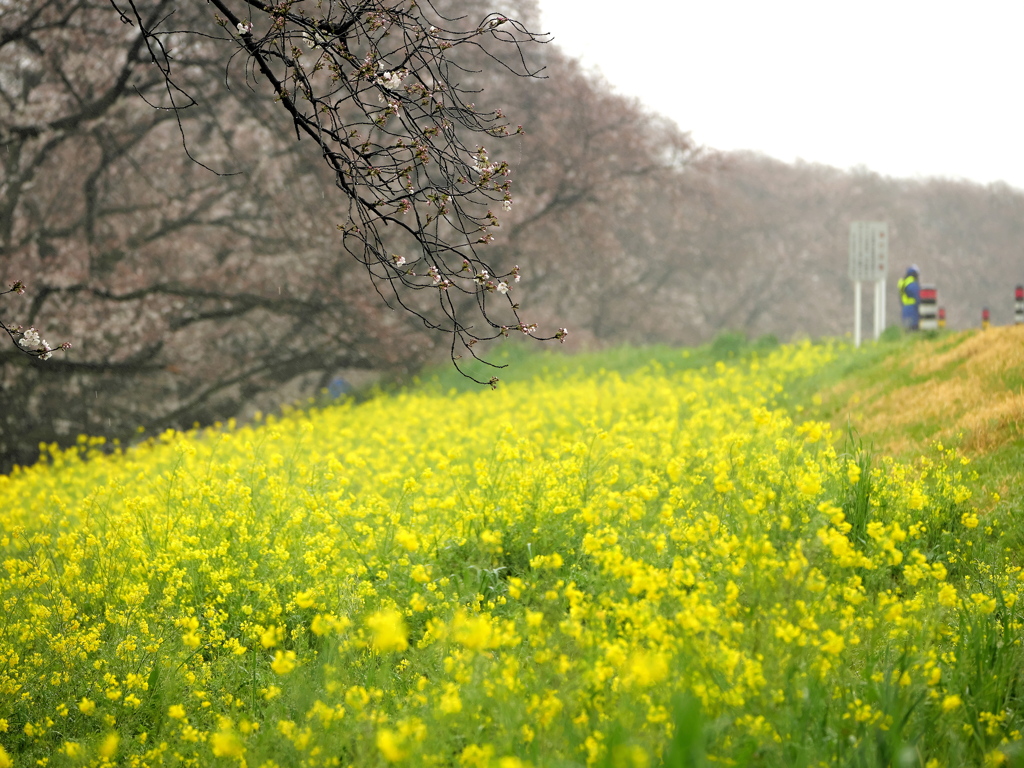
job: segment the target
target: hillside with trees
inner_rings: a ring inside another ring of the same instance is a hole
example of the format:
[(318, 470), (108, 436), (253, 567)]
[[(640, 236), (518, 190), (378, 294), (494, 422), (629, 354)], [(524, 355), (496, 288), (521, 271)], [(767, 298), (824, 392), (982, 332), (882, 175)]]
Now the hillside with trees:
[[(1011, 323), (1013, 286), (1024, 280), (1018, 249), (1024, 235), (1024, 193), (1006, 186), (943, 180), (904, 180), (698, 148), (684, 130), (619, 94), (552, 45), (519, 33), (520, 47), (496, 52), (474, 44), (462, 47), (448, 76), (463, 94), (497, 112), (514, 133), (458, 156), (468, 175), (506, 166), (511, 200), (498, 191), (491, 210), (471, 210), (494, 240), (478, 250), (492, 272), (453, 268), (446, 280), (469, 279), (470, 290), (453, 295), (448, 308), (460, 317), (501, 306), (505, 319), (462, 324), (469, 336), (440, 332), (425, 293), (395, 292), (431, 282), (400, 267), (397, 256), (424, 246), (406, 231), (399, 204), (374, 245), (391, 264), (354, 258), (341, 247), (352, 204), (314, 139), (297, 140), (296, 122), (240, 60), (228, 78), (210, 37), (170, 36), (176, 74), (196, 105), (184, 111), (158, 109), (168, 85), (138, 37), (102, 0), (3, 0), (0, 40), (0, 280), (27, 284), (26, 296), (3, 296), (2, 319), (75, 346), (47, 361), (29, 358), (12, 345), (0, 349), (0, 468), (33, 460), (40, 442), (70, 443), (81, 432), (128, 438), (137, 431), (206, 424), (316, 393), (336, 377), (362, 371), (402, 379), (426, 363), (487, 352), (472, 334), (497, 335), (531, 321), (547, 336), (566, 326), (568, 345), (694, 344), (725, 330), (787, 338), (845, 334), (852, 326), (853, 297), (845, 266), (849, 222), (866, 218), (889, 222), (892, 243), (887, 315), (897, 318), (896, 280), (905, 264), (918, 263), (924, 282), (937, 284), (952, 328), (972, 327), (989, 306), (995, 323)], [(430, 6), (451, 37), (476, 34), (478, 21), (498, 10), (515, 15), (526, 31), (539, 28), (533, 3), (448, 0)], [(153, 0), (131, 4), (155, 20), (174, 10), (174, 29), (217, 29), (206, 6)], [(372, 73), (370, 85), (383, 95), (392, 80)], [(507, 298), (490, 275), (509, 275)], [(315, 34), (301, 56), (319, 55)]]
[[(697, 252), (710, 251), (729, 278), (707, 304), (730, 309), (712, 325), (695, 316), (705, 335), (727, 326), (750, 334), (773, 333), (785, 339), (797, 334), (813, 335), (849, 333), (853, 319), (853, 288), (847, 273), (849, 223), (858, 220), (887, 221), (890, 233), (890, 270), (887, 285), (887, 318), (898, 324), (899, 303), (895, 283), (909, 264), (919, 264), (923, 282), (937, 285), (939, 304), (946, 308), (950, 328), (978, 327), (983, 307), (990, 307), (994, 324), (1013, 323), (1013, 288), (1024, 280), (1020, 255), (1024, 239), (1024, 194), (1004, 184), (984, 185), (945, 179), (906, 180), (887, 178), (866, 170), (847, 172), (812, 164), (790, 165), (749, 153), (707, 155), (689, 169), (694, 204), (686, 212), (694, 233), (686, 244)], [(864, 286), (865, 324), (870, 323), (870, 295)]]

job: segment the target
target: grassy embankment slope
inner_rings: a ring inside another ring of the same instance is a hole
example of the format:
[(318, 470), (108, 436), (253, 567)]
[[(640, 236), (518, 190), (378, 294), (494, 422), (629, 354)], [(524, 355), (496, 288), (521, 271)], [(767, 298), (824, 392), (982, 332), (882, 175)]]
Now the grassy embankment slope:
[(51, 462), (0, 479), (0, 765), (476, 766), (819, 765), (957, 766), (1019, 762), (1024, 727), (1020, 492), (1022, 329), (977, 334), (891, 341), (856, 351), (834, 345), (748, 346), (729, 336), (698, 350), (623, 350), (568, 359), (550, 355), (521, 358), (498, 391), (460, 391), (458, 381), (439, 378), (407, 392), (269, 419), (265, 425), (198, 434), (167, 434), (119, 456), (56, 454)]
[(858, 435), (880, 453), (910, 461), (935, 441), (954, 446), (971, 459), (979, 477), (975, 490), (986, 496), (996, 493), (1023, 514), (1020, 498), (1024, 495), (1024, 326), (1008, 326), (979, 331), (907, 338), (880, 345), (874, 353), (868, 351), (864, 361), (855, 361), (830, 373), (843, 375), (840, 381), (819, 380), (818, 405), (811, 408), (817, 418), (829, 418), (837, 434), (842, 434), (846, 425), (852, 425)]

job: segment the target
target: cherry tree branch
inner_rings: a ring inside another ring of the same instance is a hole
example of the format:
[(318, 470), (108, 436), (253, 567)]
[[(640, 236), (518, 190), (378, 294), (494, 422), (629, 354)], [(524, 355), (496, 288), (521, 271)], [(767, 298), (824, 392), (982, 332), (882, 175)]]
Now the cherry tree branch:
[[(392, 0), (324, 1), (312, 9), (292, 0), (273, 5), (256, 0), (208, 0), (224, 35), (215, 38), (224, 52), (226, 78), (230, 85), (234, 61), (244, 60), (244, 86), (266, 90), (289, 115), (299, 139), (311, 140), (347, 202), (346, 218), (337, 225), (343, 249), (362, 264), (381, 300), (418, 318), (425, 327), (451, 335), (451, 356), (457, 367), (465, 354), (476, 357), (473, 345), (517, 331), (543, 339), (564, 339), (565, 328), (547, 336), (537, 335), (537, 325), (524, 320), (513, 294), (520, 268), (499, 272), (482, 255), (500, 223), (497, 212), (509, 211), (513, 202), (509, 163), (493, 157), (484, 144), (523, 131), (510, 126), (500, 110), (482, 111), (473, 101), (480, 93), (461, 84), (460, 48), (484, 51), (490, 62), (521, 77), (539, 77), (543, 73), (529, 66), (523, 46), (546, 41), (517, 21), (489, 13), (474, 26), (463, 19), (447, 19), (428, 3), (397, 3)], [(170, 38), (189, 33), (169, 27), (169, 19), (144, 13), (141, 0), (109, 0), (123, 22), (135, 28), (164, 80), (167, 108), (180, 113), (198, 103), (175, 78)], [(474, 299), (470, 305), (454, 299), (460, 294)], [(431, 303), (415, 297), (423, 292), (434, 297)], [(491, 51), (493, 47), (512, 52), (507, 57)]]

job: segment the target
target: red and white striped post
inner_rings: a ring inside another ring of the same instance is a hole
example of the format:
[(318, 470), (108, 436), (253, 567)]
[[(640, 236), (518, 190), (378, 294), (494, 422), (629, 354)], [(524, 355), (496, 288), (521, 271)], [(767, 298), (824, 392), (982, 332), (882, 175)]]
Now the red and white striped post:
[(1024, 324), (1024, 285), (1017, 285), (1015, 289), (1015, 324)]
[(920, 285), (919, 314), (919, 329), (922, 331), (933, 331), (938, 329), (936, 310), (937, 298), (937, 289), (935, 285)]

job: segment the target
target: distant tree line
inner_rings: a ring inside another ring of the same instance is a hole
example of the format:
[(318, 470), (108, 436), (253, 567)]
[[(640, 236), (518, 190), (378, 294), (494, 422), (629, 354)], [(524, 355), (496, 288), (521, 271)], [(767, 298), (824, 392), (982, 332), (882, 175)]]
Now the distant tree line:
[[(752, 335), (770, 333), (782, 337), (849, 334), (853, 324), (853, 285), (848, 276), (848, 241), (850, 221), (873, 220), (889, 222), (890, 266), (886, 293), (888, 322), (897, 325), (900, 307), (895, 283), (911, 263), (919, 265), (923, 283), (937, 285), (939, 305), (946, 308), (949, 329), (979, 328), (982, 306), (992, 308), (993, 322), (1012, 323), (1014, 285), (1024, 282), (1024, 192), (1001, 183), (986, 185), (947, 179), (908, 180), (888, 178), (866, 170), (847, 172), (816, 164), (788, 164), (750, 153), (708, 154), (688, 170), (694, 195), (685, 215), (694, 232), (686, 244), (693, 256), (710, 251), (721, 266), (723, 280), (709, 279), (698, 305), (728, 308), (728, 314), (706, 323), (697, 312), (691, 317), (704, 339), (722, 325)], [(870, 328), (871, 295), (864, 288), (864, 323)]]

